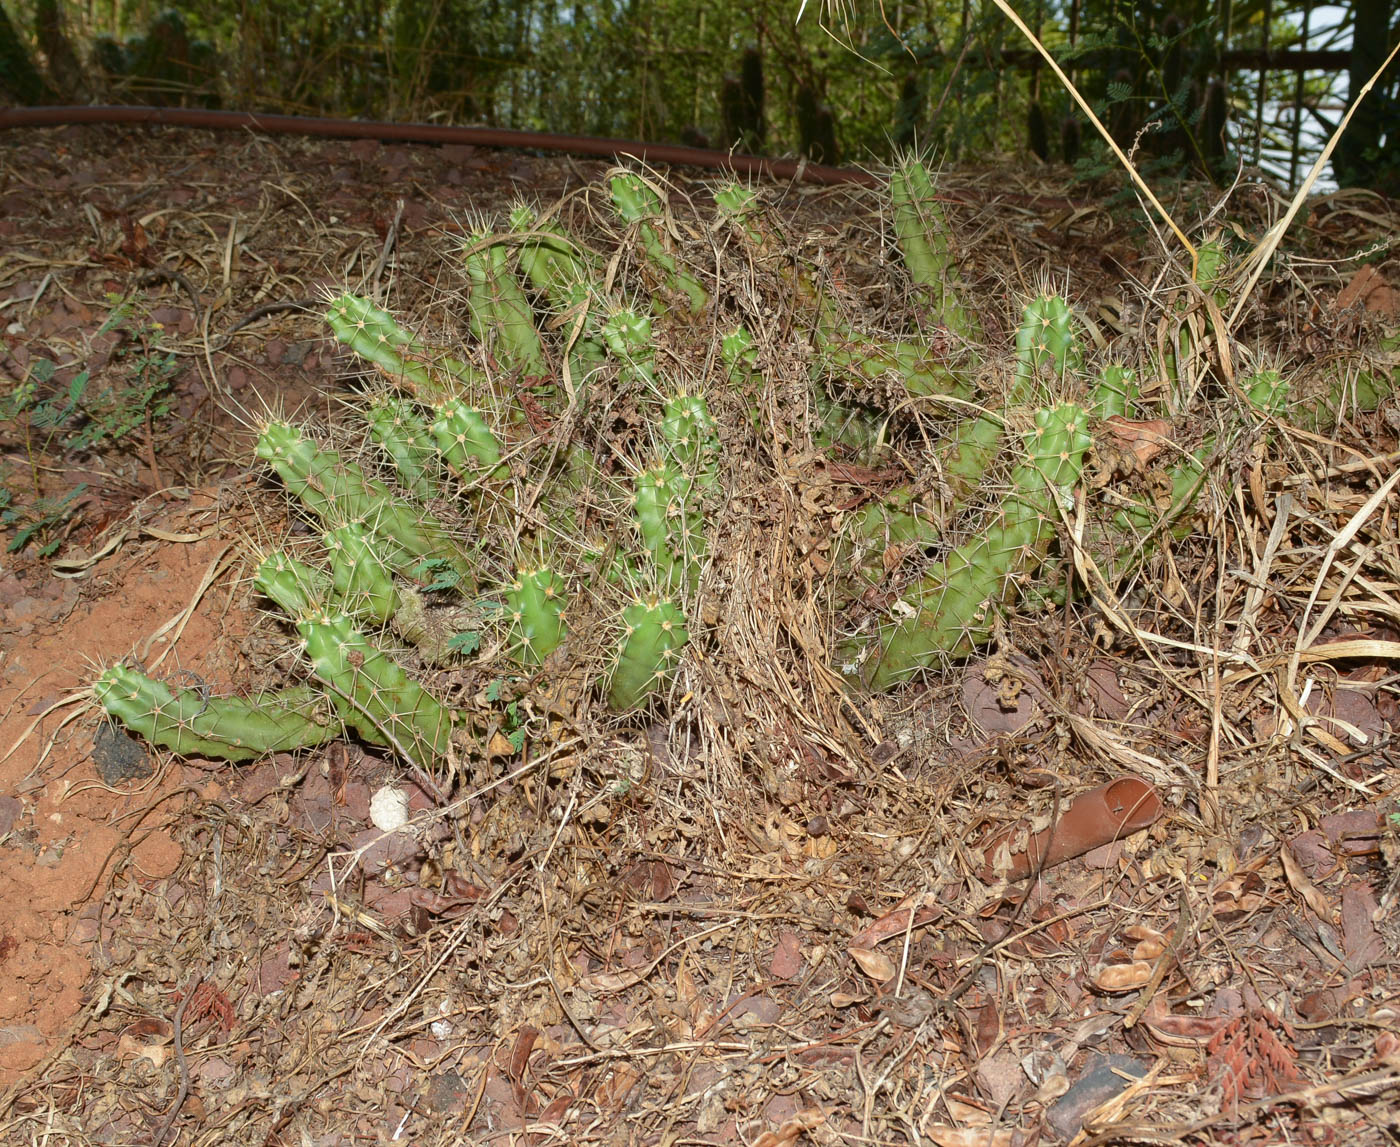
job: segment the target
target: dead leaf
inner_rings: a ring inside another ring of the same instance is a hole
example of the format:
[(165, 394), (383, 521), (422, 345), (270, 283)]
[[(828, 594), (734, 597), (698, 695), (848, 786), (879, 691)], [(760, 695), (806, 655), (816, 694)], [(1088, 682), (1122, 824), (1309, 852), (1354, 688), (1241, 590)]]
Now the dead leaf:
[(932, 1125), (927, 1128), (925, 1135), (940, 1147), (1015, 1147), (1014, 1129), (1005, 1127), (996, 1129)]
[(1328, 901), (1307, 876), (1287, 845), (1280, 844), (1280, 856), (1287, 881), (1322, 922), (1331, 922), (1331, 907)]
[(1154, 970), (1153, 963), (1143, 960), (1138, 960), (1133, 962), (1102, 965), (1092, 971), (1089, 978), (1091, 986), (1102, 992), (1112, 994), (1128, 992), (1139, 989), (1151, 980)]
[(511, 1053), (508, 1073), (517, 1106), (524, 1107), (528, 1092), (525, 1086), (525, 1076), (530, 1055), (540, 1034), (538, 1030), (529, 1026), (524, 1026), (519, 1030)]
[(819, 1108), (800, 1110), (794, 1117), (783, 1122), (776, 1132), (768, 1131), (764, 1132), (753, 1141), (753, 1147), (786, 1147), (794, 1142), (804, 1133), (812, 1130), (825, 1122), (825, 1111)]
[(898, 906), (852, 937), (851, 948), (872, 949), (881, 942), (894, 936), (903, 935), (906, 931), (919, 928), (941, 917), (945, 913), (942, 906), (932, 902), (934, 896), (926, 891), (908, 896)]
[(119, 1062), (135, 1061), (145, 1057), (157, 1071), (162, 1070), (172, 1055), (173, 1026), (166, 1020), (148, 1017), (136, 1021), (124, 1028), (119, 1038), (117, 1052)]
[(780, 934), (770, 962), (770, 974), (777, 980), (788, 980), (798, 975), (805, 968), (805, 962), (802, 956), (800, 940), (796, 932), (790, 929), (785, 929)]
[(584, 975), (578, 979), (579, 986), (588, 992), (609, 992), (622, 990), (632, 986), (641, 981), (642, 977), (636, 973), (607, 973), (601, 972)]
[(1181, 1047), (1197, 1047), (1207, 1043), (1230, 1022), (1230, 1018), (1225, 1016), (1214, 1016), (1162, 1015), (1154, 1017), (1149, 1012), (1142, 1021), (1158, 1041), (1167, 1045)]
[(869, 977), (879, 983), (885, 983), (894, 978), (896, 971), (894, 963), (880, 952), (870, 949), (851, 947), (847, 949), (854, 960)]

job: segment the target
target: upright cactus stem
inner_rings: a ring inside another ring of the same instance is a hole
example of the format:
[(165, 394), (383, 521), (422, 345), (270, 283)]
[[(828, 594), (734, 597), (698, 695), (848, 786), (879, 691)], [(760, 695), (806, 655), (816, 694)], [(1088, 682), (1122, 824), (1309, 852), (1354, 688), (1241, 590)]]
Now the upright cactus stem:
[(541, 664), (562, 642), (566, 634), (564, 582), (551, 568), (543, 567), (521, 570), (507, 592), (506, 606), (511, 628), (512, 651), (521, 661), (531, 665)]
[(453, 470), (468, 482), (484, 476), (501, 481), (510, 475), (507, 467), (501, 463), (501, 444), (489, 426), (481, 410), (460, 401), (451, 401), (438, 407), (430, 432), (444, 459)]
[(420, 505), (414, 505), (381, 482), (368, 478), (360, 467), (338, 452), (321, 447), (300, 429), (288, 423), (274, 420), (265, 425), (255, 447), (256, 455), (270, 463), (288, 489), (329, 529), (357, 520), (381, 540), (384, 560), (394, 569), (405, 570), (423, 559), (443, 561), (464, 579), (471, 579), (471, 566), (452, 542), (445, 527)]
[(329, 687), (336, 709), (346, 725), (353, 728), (366, 740), (407, 754), (413, 763), (426, 769), (447, 757), (452, 726), (451, 713), (408, 676), (399, 664), (372, 644), (345, 615), (324, 615), (297, 623), (316, 677)]
[(692, 592), (699, 580), (700, 561), (704, 554), (705, 538), (700, 512), (693, 490), (694, 480), (673, 462), (663, 461), (640, 472), (635, 481), (634, 507), (643, 544), (652, 557), (660, 583), (669, 593)]
[(719, 441), (717, 428), (704, 396), (682, 392), (667, 400), (663, 407), (662, 436), (670, 455), (701, 488), (714, 489), (718, 484)]
[(953, 551), (945, 561), (936, 565), (907, 597), (914, 614), (880, 634), (877, 647), (863, 664), (849, 663), (874, 690), (888, 689), (941, 658), (968, 654), (990, 634), (996, 615), (1016, 598), (1022, 580), (1042, 562), (1082, 468), (1084, 455), (1090, 444), (1087, 410), (1068, 404), (1037, 412), (1033, 430), (1024, 436), (1025, 460), (1013, 470), (1008, 493), (983, 533)]
[(624, 711), (640, 707), (669, 679), (682, 649), (689, 637), (684, 614), (673, 601), (652, 597), (636, 601), (623, 611), (624, 632), (608, 691), (608, 703), (613, 710)]
[(645, 268), (656, 287), (685, 302), (691, 317), (698, 317), (709, 305), (709, 293), (697, 278), (684, 269), (669, 250), (655, 224), (663, 214), (661, 201), (655, 192), (635, 173), (625, 172), (612, 176), (610, 185), (614, 207), (623, 222), (636, 228)]
[(437, 401), (483, 384), (484, 380), (476, 369), (453, 356), (432, 354), (421, 340), (400, 325), (389, 313), (364, 298), (344, 292), (330, 300), (326, 320), (336, 338), (349, 349), (376, 367), (395, 387), (406, 390), (422, 401)]
[(373, 535), (359, 523), (349, 522), (326, 532), (323, 536), (328, 551), (334, 597), (332, 604), (354, 618), (384, 623), (393, 617), (399, 606), (399, 595), (394, 585), (391, 571), (380, 554)]
[(622, 365), (625, 379), (653, 388), (657, 385), (654, 370), (654, 350), (651, 319), (628, 308), (616, 310), (604, 321), (601, 332), (604, 344)]
[(1091, 391), (1090, 404), (1092, 412), (1099, 418), (1125, 417), (1138, 397), (1139, 389), (1136, 370), (1119, 364), (1111, 364), (1104, 367)]
[(1082, 369), (1083, 356), (1076, 321), (1068, 304), (1059, 295), (1041, 295), (1026, 305), (1016, 339), (1016, 363), (1015, 389), (1012, 400), (1018, 402), (1034, 402), (1036, 392), (1033, 385), (1048, 371), (1056, 382)]
[(946, 218), (936, 195), (928, 170), (921, 160), (910, 155), (898, 163), (891, 174), (890, 191), (896, 236), (911, 280), (920, 288), (934, 319), (960, 338), (966, 347), (980, 347), (983, 337), (981, 325), (974, 313), (965, 307), (960, 298), (959, 268), (952, 254)]
[(396, 395), (385, 393), (374, 396), (364, 411), (371, 436), (389, 456), (400, 483), (417, 498), (425, 500), (435, 497), (440, 473), (438, 455), (430, 434), (428, 425), (409, 402)]
[(484, 229), (472, 235), (464, 248), (463, 259), (470, 283), (468, 305), (473, 334), (492, 349), (497, 359), (506, 369), (528, 377), (545, 376), (548, 371), (548, 361), (536, 326), (532, 309), (512, 269), (510, 246)]
[(509, 213), (510, 230), (519, 237), (518, 267), (532, 288), (543, 293), (555, 307), (563, 309), (577, 302), (572, 290), (579, 285), (590, 287), (601, 278), (598, 262), (556, 222), (540, 222), (537, 211), (523, 202), (512, 207)]

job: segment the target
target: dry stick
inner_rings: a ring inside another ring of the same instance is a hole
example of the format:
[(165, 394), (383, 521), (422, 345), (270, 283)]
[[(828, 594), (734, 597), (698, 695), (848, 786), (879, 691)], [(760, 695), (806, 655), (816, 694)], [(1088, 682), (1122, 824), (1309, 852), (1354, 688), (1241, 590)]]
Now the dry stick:
[(1131, 177), (1190, 255), (1193, 281), (1197, 273), (1198, 251), (1172, 218), (1088, 104), (1046, 48), (1005, 0), (995, 0), (996, 4), (1045, 59), (1053, 72), (1117, 157)]
[[(1398, 43), (1354, 99), (1297, 192), (1283, 218), (1269, 230), (1241, 264), (1241, 270), (1252, 264), (1253, 269), (1228, 320), (1229, 330), (1233, 329), (1247, 301), (1283, 236), (1330, 157), (1360, 102), (1400, 51)], [(1004, 0), (995, 0), (1000, 6)]]
[(183, 1024), (184, 1016), (197, 987), (202, 981), (202, 976), (196, 975), (190, 980), (173, 1020), (173, 1042), (179, 1070), (180, 1080), (175, 1100), (163, 1120), (152, 1141), (152, 1147), (162, 1147), (188, 1095), (190, 1079), (183, 1044)]

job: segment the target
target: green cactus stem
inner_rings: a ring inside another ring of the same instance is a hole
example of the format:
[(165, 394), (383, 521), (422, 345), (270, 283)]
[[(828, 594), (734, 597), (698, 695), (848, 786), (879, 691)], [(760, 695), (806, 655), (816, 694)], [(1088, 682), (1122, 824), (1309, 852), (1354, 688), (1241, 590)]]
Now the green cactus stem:
[(758, 374), (758, 350), (749, 331), (742, 324), (721, 337), (720, 353), (730, 383), (745, 393)]
[(826, 324), (816, 331), (818, 371), (826, 376), (847, 380), (861, 387), (894, 382), (916, 397), (950, 397), (966, 401), (973, 397), (973, 389), (970, 371), (951, 367), (929, 348), (916, 342), (867, 338), (847, 326)]
[(1058, 381), (1081, 369), (1083, 354), (1076, 321), (1068, 304), (1059, 295), (1041, 295), (1026, 304), (1016, 338), (1016, 359), (1017, 365), (1012, 402), (1033, 402), (1033, 382), (1048, 370), (1054, 380)]
[(120, 663), (106, 668), (94, 684), (94, 694), (107, 712), (150, 742), (183, 756), (200, 756), (233, 761), (242, 761), (319, 745), (340, 736), (344, 730), (319, 691), (306, 687), (296, 687), (245, 698), (210, 698), (204, 691), (187, 687), (174, 692), (165, 684)]
[(1118, 364), (1109, 364), (1102, 369), (1089, 397), (1090, 409), (1097, 418), (1126, 417), (1139, 395), (1139, 387), (1135, 370)]
[(511, 231), (520, 237), (517, 264), (532, 288), (544, 294), (556, 308), (565, 309), (579, 301), (572, 291), (579, 285), (588, 286), (603, 279), (599, 262), (555, 221), (542, 222), (534, 208), (519, 202), (510, 210), (508, 218)]
[(430, 432), (442, 456), (457, 474), (467, 481), (473, 481), (484, 475), (500, 481), (509, 476), (509, 469), (501, 463), (501, 443), (487, 423), (482, 411), (459, 400), (439, 405)]
[(717, 427), (703, 395), (681, 392), (667, 400), (663, 406), (661, 432), (668, 454), (693, 480), (697, 487), (707, 490), (718, 488), (718, 463), (720, 447)]
[(391, 748), (425, 770), (447, 757), (452, 726), (451, 714), (409, 676), (399, 664), (375, 646), (343, 615), (325, 615), (300, 621), (298, 625), (314, 675), (332, 690), (335, 707), (347, 727), (354, 728), (366, 741)]
[(640, 472), (635, 479), (634, 506), (639, 530), (644, 546), (651, 555), (660, 583), (669, 593), (693, 592), (699, 580), (700, 568), (707, 547), (702, 515), (693, 491), (694, 480), (673, 461), (663, 461)]
[[(1079, 369), (1083, 359), (1075, 321), (1068, 305), (1059, 296), (1041, 296), (1026, 305), (1017, 334), (1017, 365), (1013, 383), (1000, 406), (1042, 406), (1051, 399), (1050, 389), (1036, 383), (1046, 369), (1059, 381), (1068, 373)], [(1005, 433), (1002, 416), (994, 410), (985, 409), (960, 423), (938, 451), (941, 472), (955, 500), (964, 499), (978, 487), (1002, 447)]]
[(672, 600), (653, 598), (633, 602), (623, 612), (624, 633), (608, 690), (608, 703), (613, 710), (624, 711), (640, 707), (668, 680), (677, 662), (679, 653), (688, 640), (684, 613)]
[(685, 301), (691, 316), (699, 316), (709, 303), (709, 293), (699, 280), (682, 268), (666, 246), (659, 231), (653, 224), (663, 213), (660, 198), (640, 177), (632, 173), (621, 173), (611, 177), (610, 186), (613, 203), (619, 217), (625, 224), (634, 225), (644, 257), (644, 271), (651, 281), (651, 285)]
[(433, 442), (427, 422), (419, 415), (413, 404), (394, 394), (382, 393), (374, 396), (364, 412), (372, 437), (384, 450), (391, 460), (399, 482), (416, 497), (424, 501), (437, 496), (439, 477), (438, 453)]
[(403, 572), (424, 559), (440, 560), (450, 566), (457, 575), (468, 582), (472, 576), (471, 566), (452, 541), (445, 527), (423, 507), (398, 496), (383, 483), (367, 477), (359, 466), (337, 452), (319, 446), (296, 425), (273, 420), (264, 427), (255, 447), (257, 456), (270, 463), (289, 490), (329, 529), (350, 521), (359, 521), (383, 542), (382, 555), (391, 568)]
[(756, 250), (771, 250), (776, 246), (772, 235), (762, 223), (763, 209), (755, 192), (749, 188), (736, 183), (723, 185), (715, 194), (715, 203), (722, 217), (726, 218), (750, 247)]
[(491, 348), (498, 362), (508, 370), (530, 377), (545, 376), (548, 371), (547, 357), (535, 324), (533, 311), (510, 265), (510, 246), (487, 231), (479, 231), (470, 238), (463, 252), (464, 265), (471, 285), (468, 301), (471, 329), (479, 340)]
[(399, 596), (394, 584), (391, 571), (378, 552), (375, 536), (357, 522), (350, 522), (328, 531), (322, 536), (328, 550), (333, 594), (332, 604), (357, 620), (371, 619), (381, 623), (389, 621), (399, 607)]
[(324, 571), (312, 567), (281, 551), (273, 551), (263, 558), (254, 576), (254, 581), (259, 590), (278, 605), (286, 614), (295, 619), (324, 609), (330, 600), (333, 589), (330, 578)]
[(344, 292), (330, 301), (325, 319), (338, 341), (375, 366), (398, 388), (407, 390), (422, 401), (437, 401), (460, 393), (463, 388), (477, 389), (487, 381), (477, 369), (452, 356), (431, 354), (423, 342), (402, 326), (387, 312), (360, 296)]
[(1068, 404), (1037, 412), (1034, 429), (1023, 438), (1027, 458), (1011, 472), (1010, 489), (992, 522), (978, 537), (957, 548), (922, 579), (906, 600), (914, 613), (880, 635), (878, 654), (858, 669), (872, 689), (885, 691), (942, 657), (964, 655), (988, 638), (997, 613), (1016, 598), (1019, 581), (1040, 565), (1053, 538), (1061, 509), (1081, 474), (1084, 454), (1092, 441), (1087, 431), (1088, 413), (1080, 407)]
[(523, 662), (534, 665), (541, 664), (563, 641), (567, 629), (564, 617), (565, 601), (565, 586), (563, 581), (551, 568), (542, 567), (520, 570), (506, 597), (506, 607), (511, 627), (512, 653)]
[(958, 265), (950, 250), (948, 225), (925, 164), (913, 155), (901, 160), (891, 173), (890, 192), (896, 236), (912, 281), (919, 286), (935, 320), (957, 336), (968, 347), (983, 345), (983, 333), (977, 317), (961, 303)]
[(601, 336), (606, 347), (623, 365), (624, 380), (639, 383), (653, 389), (657, 385), (654, 372), (655, 348), (652, 339), (651, 319), (630, 309), (619, 309), (608, 316), (601, 327)]

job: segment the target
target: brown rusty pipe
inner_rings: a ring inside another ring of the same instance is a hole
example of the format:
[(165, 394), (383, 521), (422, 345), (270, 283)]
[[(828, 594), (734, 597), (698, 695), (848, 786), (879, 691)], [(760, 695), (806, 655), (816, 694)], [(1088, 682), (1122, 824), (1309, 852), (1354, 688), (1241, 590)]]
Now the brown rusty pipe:
[(739, 175), (827, 184), (851, 183), (869, 187), (877, 186), (878, 180), (868, 172), (783, 159), (773, 159), (677, 145), (488, 128), (431, 124), (412, 124), (186, 108), (133, 106), (0, 107), (0, 128), (57, 126), (79, 124), (146, 124), (224, 130), (241, 130), (388, 141), (467, 145), (558, 152), (613, 158), (628, 156), (655, 163), (680, 164), (727, 170)]
[(1082, 855), (1100, 846), (1123, 838), (1151, 825), (1162, 813), (1162, 803), (1154, 788), (1142, 778), (1130, 775), (1080, 794), (1063, 813), (1056, 825), (1037, 834), (1024, 851), (1012, 854), (1010, 869), (1004, 873), (992, 866), (995, 852), (1014, 837), (1015, 828), (999, 833), (982, 846), (988, 861), (979, 874), (983, 880), (990, 881), (1001, 875), (1010, 880), (1018, 880), (1068, 859)]

